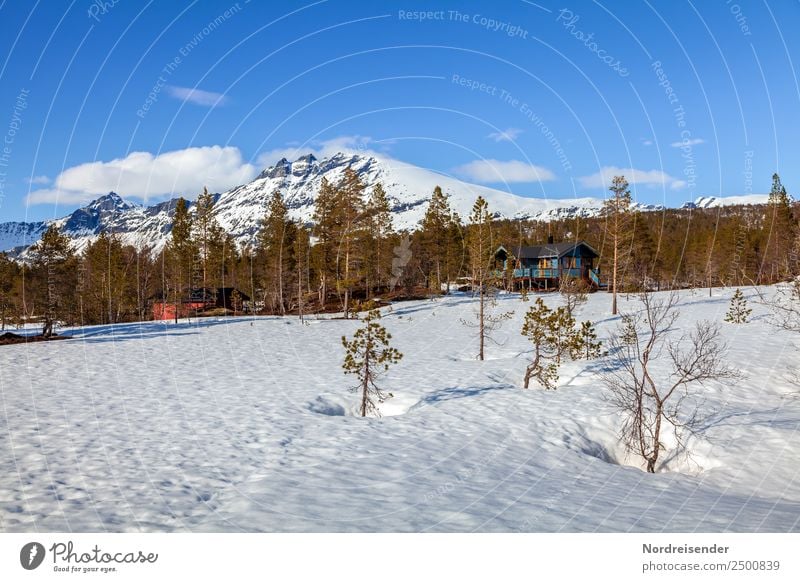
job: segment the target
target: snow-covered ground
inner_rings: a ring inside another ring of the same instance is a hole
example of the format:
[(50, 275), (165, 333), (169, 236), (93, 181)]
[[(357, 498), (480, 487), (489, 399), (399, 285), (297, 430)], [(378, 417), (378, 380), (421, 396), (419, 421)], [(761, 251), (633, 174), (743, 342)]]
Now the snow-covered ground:
[[(766, 309), (752, 301), (753, 290), (745, 291), (754, 310), (750, 324), (722, 324), (731, 362), (748, 374), (735, 385), (713, 383), (700, 390), (707, 409), (715, 411), (699, 438), (689, 440), (690, 455), (666, 455), (659, 474), (645, 474), (617, 443), (618, 419), (604, 401), (598, 361), (566, 363), (557, 392), (520, 388), (529, 347), (519, 332), (524, 311), (531, 305), (514, 296), (502, 296), (497, 309), (516, 311), (488, 347), (488, 361), (476, 361), (476, 339), (459, 319), (472, 317), (475, 301), (467, 296), (399, 304), (382, 319), (405, 358), (385, 376), (384, 387), (395, 395), (383, 407), (383, 418), (362, 419), (351, 415), (358, 398), (347, 391), (354, 378), (342, 375), (342, 334), (352, 335), (358, 322), (328, 319), (301, 324), (294, 318), (245, 318), (84, 328), (68, 341), (0, 347), (0, 531), (765, 531), (800, 531), (800, 400), (786, 370), (800, 364), (796, 345), (800, 337), (768, 325)], [(681, 294), (679, 328), (703, 318), (722, 322), (732, 290)], [(601, 339), (613, 330), (619, 318), (609, 316), (610, 295), (597, 292), (577, 315), (598, 322)], [(637, 300), (621, 298), (622, 311), (638, 308)], [(559, 304), (559, 296), (544, 298), (551, 307)]]

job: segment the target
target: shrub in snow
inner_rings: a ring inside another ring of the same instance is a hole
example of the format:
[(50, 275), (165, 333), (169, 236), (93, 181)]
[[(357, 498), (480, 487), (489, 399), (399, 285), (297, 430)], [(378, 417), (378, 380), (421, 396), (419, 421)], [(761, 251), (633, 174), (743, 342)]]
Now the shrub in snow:
[(527, 367), (524, 382), (524, 388), (529, 388), (530, 380), (534, 379), (546, 389), (556, 389), (558, 380), (558, 368), (564, 355), (575, 353), (581, 349), (579, 335), (575, 327), (575, 320), (568, 313), (566, 307), (560, 307), (555, 310), (549, 309), (544, 303), (541, 298), (537, 298), (534, 306), (530, 307), (526, 315), (521, 333), (529, 339), (533, 345), (534, 351), (532, 360)]
[(537, 298), (534, 306), (529, 309), (525, 316), (523, 327), (521, 333), (534, 345), (533, 358), (527, 367), (524, 379), (524, 388), (529, 389), (530, 380), (534, 379), (546, 389), (555, 389), (558, 381), (558, 367), (555, 361), (556, 344), (549, 323), (552, 312), (544, 303), (541, 298)]
[(637, 337), (636, 322), (632, 314), (623, 314), (621, 318), (619, 337), (620, 341), (625, 344), (631, 344), (637, 341)]
[(556, 363), (560, 365), (562, 357), (572, 354), (576, 349), (580, 349), (580, 340), (575, 325), (575, 320), (569, 312), (567, 307), (559, 307), (550, 314), (548, 323), (555, 342), (555, 355)]
[(343, 367), (345, 374), (352, 374), (357, 376), (359, 383), (350, 390), (361, 393), (360, 415), (364, 418), (368, 413), (375, 413), (379, 415), (375, 402), (381, 403), (391, 396), (379, 389), (375, 382), (378, 378), (388, 370), (390, 365), (399, 362), (403, 355), (396, 349), (388, 345), (391, 336), (383, 326), (378, 323), (380, 312), (377, 308), (369, 311), (362, 321), (364, 325), (355, 332), (352, 341), (342, 336), (342, 343), (346, 351)]
[(740, 289), (737, 288), (733, 296), (732, 295), (730, 306), (725, 318), (726, 322), (737, 324), (747, 323), (747, 319), (752, 311), (752, 310), (747, 307), (747, 302)]
[(602, 344), (598, 339), (594, 325), (591, 321), (584, 321), (576, 331), (573, 344), (571, 347), (571, 358), (576, 359), (584, 358), (588, 360), (601, 356)]

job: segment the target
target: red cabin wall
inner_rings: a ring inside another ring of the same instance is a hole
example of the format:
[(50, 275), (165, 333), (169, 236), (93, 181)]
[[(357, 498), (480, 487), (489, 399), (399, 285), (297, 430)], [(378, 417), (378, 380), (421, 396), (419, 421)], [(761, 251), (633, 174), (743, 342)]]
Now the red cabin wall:
[[(153, 320), (170, 320), (175, 319), (176, 307), (175, 303), (169, 303), (157, 302), (153, 304)], [(194, 302), (190, 303), (184, 303), (179, 305), (179, 317), (186, 317), (191, 315), (197, 310), (202, 310), (206, 305), (202, 302)]]

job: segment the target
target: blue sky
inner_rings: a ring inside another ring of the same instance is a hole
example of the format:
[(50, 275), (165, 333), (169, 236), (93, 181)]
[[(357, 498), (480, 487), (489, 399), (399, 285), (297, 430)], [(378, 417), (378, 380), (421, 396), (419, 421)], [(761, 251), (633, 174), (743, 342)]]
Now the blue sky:
[(639, 201), (675, 205), (696, 197), (768, 192), (772, 172), (779, 171), (791, 195), (800, 181), (800, 88), (795, 67), (800, 63), (800, 4), (793, 2), (523, 2), (266, 2), (72, 1), (0, 2), (0, 134), (0, 221), (58, 217), (111, 189), (136, 202), (153, 202), (177, 195), (194, 197), (205, 183), (217, 192), (249, 179), (284, 153), (361, 149), (522, 195), (561, 198), (603, 195), (611, 174), (625, 172)]

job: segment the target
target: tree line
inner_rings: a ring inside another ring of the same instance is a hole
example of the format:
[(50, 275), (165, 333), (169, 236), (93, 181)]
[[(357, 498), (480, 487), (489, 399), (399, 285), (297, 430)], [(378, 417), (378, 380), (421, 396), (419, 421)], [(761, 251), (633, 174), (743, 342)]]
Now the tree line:
[[(124, 244), (119, 234), (104, 232), (78, 252), (54, 224), (20, 261), (0, 253), (0, 327), (34, 321), (42, 323), (43, 335), (53, 334), (54, 325), (103, 324), (152, 319), (154, 301), (181, 306), (193, 289), (233, 287), (250, 297), (249, 310), (266, 314), (303, 314), (335, 310), (350, 318), (367, 302), (380, 298), (417, 297), (449, 292), (454, 285), (473, 288), (484, 312), (490, 288), (511, 287), (509, 278), (498, 277), (493, 253), (501, 243), (509, 249), (544, 243), (550, 236), (556, 241), (585, 241), (599, 252), (601, 277), (616, 301), (616, 293), (666, 289), (765, 284), (788, 279), (800, 273), (800, 212), (776, 174), (767, 204), (699, 209), (669, 209), (641, 212), (634, 209), (625, 177), (614, 177), (610, 195), (599, 215), (546, 221), (499, 219), (482, 197), (477, 200), (470, 217), (463, 221), (440, 188), (435, 187), (421, 221), (412, 232), (399, 232), (392, 226), (392, 205), (381, 183), (368, 188), (354, 170), (347, 169), (338, 184), (323, 179), (310, 224), (292, 219), (285, 198), (277, 191), (268, 198), (254, 241), (241, 245), (216, 221), (214, 196), (205, 189), (192, 203), (181, 197), (175, 202), (169, 239), (161, 251)], [(491, 327), (492, 320), (479, 316), (478, 325)]]

